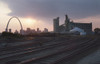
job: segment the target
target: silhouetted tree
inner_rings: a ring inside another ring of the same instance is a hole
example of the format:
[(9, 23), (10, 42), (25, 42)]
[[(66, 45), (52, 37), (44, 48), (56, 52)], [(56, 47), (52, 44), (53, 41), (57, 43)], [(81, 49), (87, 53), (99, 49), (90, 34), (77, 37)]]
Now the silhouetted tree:
[(16, 38), (22, 37), (22, 35), (18, 34), (16, 34), (8, 32), (2, 32), (2, 35), (1, 36), (5, 37)]
[(95, 28), (94, 30), (95, 34), (100, 34), (100, 28)]

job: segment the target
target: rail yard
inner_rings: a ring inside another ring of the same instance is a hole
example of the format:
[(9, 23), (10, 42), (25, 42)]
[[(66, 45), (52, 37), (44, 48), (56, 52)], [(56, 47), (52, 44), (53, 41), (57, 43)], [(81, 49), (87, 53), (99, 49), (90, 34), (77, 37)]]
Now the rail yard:
[(76, 56), (77, 58), (78, 54), (80, 54), (90, 50), (91, 49), (99, 46), (99, 41), (100, 43), (99, 37), (94, 37), (78, 36), (71, 36), (67, 37), (42, 37), (38, 38), (34, 41), (35, 40), (31, 41), (31, 43), (23, 45), (16, 46), (0, 49), (0, 64), (66, 64), (67, 62), (72, 60), (74, 56), (75, 57)]

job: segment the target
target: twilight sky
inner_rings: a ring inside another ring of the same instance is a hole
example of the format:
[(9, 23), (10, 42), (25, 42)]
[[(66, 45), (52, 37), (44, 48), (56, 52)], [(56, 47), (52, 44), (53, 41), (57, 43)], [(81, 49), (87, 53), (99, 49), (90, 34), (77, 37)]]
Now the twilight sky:
[[(70, 19), (71, 19), (75, 22), (82, 22), (80, 23), (88, 22), (86, 23), (92, 22), (93, 24), (93, 29), (97, 27), (100, 27), (99, 25), (100, 23), (100, 0), (0, 0), (0, 27), (1, 25), (0, 30), (0, 32), (4, 30), (8, 20), (9, 20), (10, 17), (15, 16), (19, 17), (23, 25), (24, 29), (26, 29), (28, 27), (34, 29), (36, 29), (38, 26), (42, 31), (45, 27), (48, 28), (51, 32), (53, 29), (53, 18), (55, 18), (59, 16), (60, 18), (60, 24), (64, 23), (65, 18), (65, 14), (68, 14)], [(13, 18), (11, 24), (10, 22), (9, 28), (12, 28), (14, 30), (19, 30), (20, 28), (19, 24), (16, 22), (12, 22), (14, 21), (18, 21), (14, 19)], [(26, 20), (30, 18), (35, 22), (31, 23), (33, 22), (30, 23), (27, 23)]]

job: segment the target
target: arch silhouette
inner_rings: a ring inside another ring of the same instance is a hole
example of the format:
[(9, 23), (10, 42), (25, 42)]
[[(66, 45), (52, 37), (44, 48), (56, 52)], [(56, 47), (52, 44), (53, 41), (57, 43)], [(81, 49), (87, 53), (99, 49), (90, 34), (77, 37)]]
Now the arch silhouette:
[(8, 27), (11, 20), (11, 19), (15, 18), (19, 21), (21, 29), (22, 32), (23, 29), (22, 24), (18, 17), (14, 16), (12, 17), (8, 20), (8, 22), (6, 28), (6, 32), (8, 32)]

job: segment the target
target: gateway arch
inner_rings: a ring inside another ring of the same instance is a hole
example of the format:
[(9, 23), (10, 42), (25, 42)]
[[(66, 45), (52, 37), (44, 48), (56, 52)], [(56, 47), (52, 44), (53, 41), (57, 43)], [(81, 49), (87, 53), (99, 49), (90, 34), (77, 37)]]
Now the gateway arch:
[(21, 29), (21, 34), (23, 30), (23, 28), (22, 24), (18, 17), (14, 16), (9, 19), (7, 24), (6, 27), (5, 31), (8, 32), (8, 28), (10, 21), (14, 18), (15, 18), (19, 21)]

